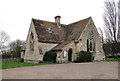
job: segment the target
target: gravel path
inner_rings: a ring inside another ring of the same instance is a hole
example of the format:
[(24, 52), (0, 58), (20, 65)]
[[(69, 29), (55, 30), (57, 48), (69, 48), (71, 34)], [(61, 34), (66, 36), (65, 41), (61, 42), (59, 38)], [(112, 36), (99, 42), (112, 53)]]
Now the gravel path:
[(30, 67), (26, 67), (10, 69), (6, 69), (2, 71), (2, 78), (5, 79), (118, 79), (118, 62), (91, 62), (87, 63), (76, 63), (60, 64), (46, 65), (34, 66)]

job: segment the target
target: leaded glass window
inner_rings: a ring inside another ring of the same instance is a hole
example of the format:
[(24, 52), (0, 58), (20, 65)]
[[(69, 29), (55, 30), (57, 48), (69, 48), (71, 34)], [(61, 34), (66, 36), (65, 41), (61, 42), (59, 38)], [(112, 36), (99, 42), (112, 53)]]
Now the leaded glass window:
[(93, 38), (93, 33), (89, 33), (88, 35), (87, 44), (87, 51), (95, 51), (95, 42)]
[(87, 38), (87, 51), (89, 51), (89, 40)]
[(31, 39), (34, 40), (34, 35), (31, 31)]
[(30, 50), (33, 51), (34, 51), (34, 35), (31, 31), (30, 40)]
[(92, 41), (90, 41), (90, 51), (92, 51)]

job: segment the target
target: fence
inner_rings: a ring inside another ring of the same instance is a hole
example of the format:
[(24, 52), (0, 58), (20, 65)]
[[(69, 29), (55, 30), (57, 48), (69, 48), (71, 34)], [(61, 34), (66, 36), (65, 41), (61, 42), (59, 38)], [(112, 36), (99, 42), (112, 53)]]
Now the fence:
[(3, 57), (2, 62), (20, 62), (21, 60), (21, 58), (4, 58)]

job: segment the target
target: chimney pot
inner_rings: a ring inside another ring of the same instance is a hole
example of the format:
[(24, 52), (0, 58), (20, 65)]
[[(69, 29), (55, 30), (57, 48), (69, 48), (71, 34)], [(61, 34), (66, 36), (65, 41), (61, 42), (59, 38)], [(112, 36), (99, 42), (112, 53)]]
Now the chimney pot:
[(60, 20), (61, 16), (55, 16), (55, 22), (60, 29)]

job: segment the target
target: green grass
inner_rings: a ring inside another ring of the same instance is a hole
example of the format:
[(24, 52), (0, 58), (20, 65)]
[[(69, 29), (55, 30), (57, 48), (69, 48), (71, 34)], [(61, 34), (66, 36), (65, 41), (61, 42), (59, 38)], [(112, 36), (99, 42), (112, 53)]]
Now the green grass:
[(120, 58), (118, 59), (110, 58), (106, 58), (106, 61), (114, 62), (118, 62), (119, 61), (120, 63)]
[(54, 64), (56, 63), (45, 62), (47, 63), (37, 63), (39, 64), (29, 63), (17, 62), (2, 62), (2, 67), (0, 67), (0, 69), (5, 69), (12, 68), (23, 67), (30, 66), (43, 65)]

